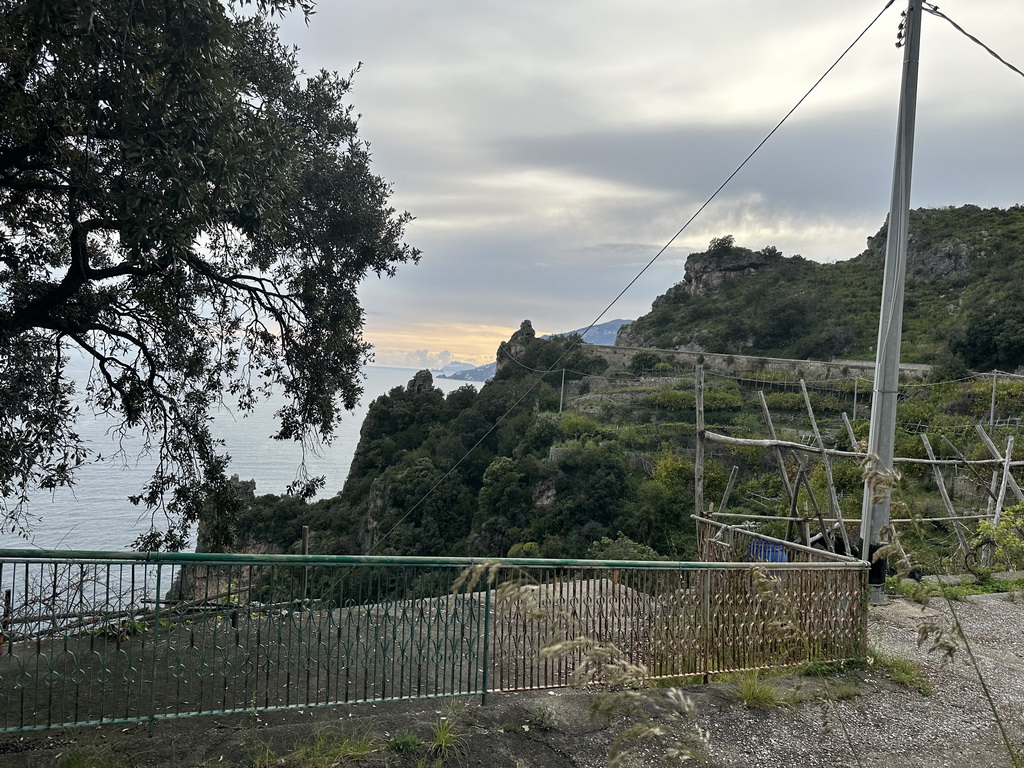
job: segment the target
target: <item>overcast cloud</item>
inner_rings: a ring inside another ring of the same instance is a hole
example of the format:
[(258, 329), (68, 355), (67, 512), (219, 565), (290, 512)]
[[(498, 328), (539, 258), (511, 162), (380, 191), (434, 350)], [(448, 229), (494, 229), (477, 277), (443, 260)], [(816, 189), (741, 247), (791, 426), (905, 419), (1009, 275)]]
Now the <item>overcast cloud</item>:
[[(346, 73), (362, 62), (352, 93), (363, 137), (372, 144), (375, 170), (394, 185), (394, 205), (415, 215), (406, 240), (423, 251), (421, 265), (402, 268), (395, 279), (365, 282), (361, 294), (367, 313), (367, 334), (381, 364), (422, 366), (456, 360), (483, 363), (526, 317), (541, 334), (587, 326), (721, 183), (885, 5), (884, 0), (838, 3), (807, 0), (505, 0), (323, 0), (307, 27), (298, 16), (282, 21), (282, 38), (296, 45), (305, 70), (331, 69)], [(898, 0), (726, 190), (604, 318), (635, 317), (646, 312), (655, 297), (681, 278), (686, 255), (725, 233), (752, 249), (768, 245), (820, 261), (852, 258), (878, 229), (887, 212), (902, 54), (894, 45), (903, 1)], [(924, 15), (913, 205), (1009, 206), (1023, 201), (1024, 81), (938, 17)], [(941, 11), (1024, 70), (1024, 12), (1018, 0), (948, 0)]]

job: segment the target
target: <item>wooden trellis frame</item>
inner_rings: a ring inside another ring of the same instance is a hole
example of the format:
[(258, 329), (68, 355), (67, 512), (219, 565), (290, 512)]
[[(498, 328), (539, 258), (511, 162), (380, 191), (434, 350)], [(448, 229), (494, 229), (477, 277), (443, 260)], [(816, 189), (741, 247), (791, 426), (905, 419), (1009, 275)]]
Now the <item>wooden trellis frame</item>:
[[(843, 518), (830, 465), (834, 458), (852, 459), (862, 464), (869, 456), (864, 452), (826, 448), (824, 444), (804, 380), (799, 381), (815, 442), (807, 444), (779, 439), (763, 391), (757, 392), (769, 439), (736, 438), (706, 429), (704, 409), (704, 377), (702, 367), (698, 365), (695, 380), (696, 407), (695, 502), (698, 513), (755, 521), (787, 521), (792, 535), (794, 524), (801, 525), (803, 541), (809, 541), (808, 526), (816, 521), (822, 542), (831, 552), (836, 550), (831, 534), (838, 531), (847, 553), (854, 551), (845, 526), (849, 523), (860, 523), (859, 518)], [(964, 521), (984, 519), (999, 523), (1008, 492), (1019, 502), (1024, 502), (1024, 493), (1012, 473), (1015, 468), (1024, 466), (1024, 460), (1012, 460), (1014, 440), (1012, 435), (1002, 453), (979, 423), (976, 429), (991, 458), (969, 460), (951, 443), (944, 439), (957, 455), (955, 459), (938, 459), (924, 431), (921, 436), (928, 458), (894, 457), (893, 464), (924, 465), (930, 467), (948, 517), (927, 519), (953, 521), (961, 551), (966, 558), (970, 552)], [(741, 447), (756, 447), (770, 450), (775, 458), (790, 511), (788, 516), (748, 515), (723, 511), (735, 481), (735, 467), (718, 512), (704, 502), (704, 461), (707, 443)], [(985, 488), (989, 498), (989, 510), (984, 514), (969, 514), (958, 512), (948, 494), (943, 468), (966, 468), (976, 477), (979, 487)], [(825, 469), (829, 492), (829, 517), (825, 516), (809, 482), (809, 475), (804, 459), (807, 455), (820, 457)], [(796, 503), (802, 485), (813, 508), (800, 515)], [(787, 467), (787, 452), (795, 459), (798, 466), (795, 480), (791, 481)], [(852, 445), (857, 445), (849, 419), (844, 412), (842, 418)], [(981, 470), (992, 470), (992, 485), (984, 481)], [(890, 523), (916, 522), (918, 518), (891, 518)], [(991, 560), (991, 547), (982, 556)]]

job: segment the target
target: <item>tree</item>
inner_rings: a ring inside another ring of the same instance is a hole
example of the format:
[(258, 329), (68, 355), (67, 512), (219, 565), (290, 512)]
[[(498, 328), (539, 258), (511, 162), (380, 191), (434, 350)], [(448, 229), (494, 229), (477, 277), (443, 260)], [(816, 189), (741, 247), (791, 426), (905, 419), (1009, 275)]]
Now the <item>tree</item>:
[(359, 367), (370, 359), (356, 287), (367, 274), (392, 275), (398, 264), (418, 260), (418, 252), (401, 241), (410, 215), (389, 208), (390, 185), (371, 172), (368, 148), (358, 137), (356, 116), (345, 102), (352, 78), (324, 71), (306, 77), (268, 19), (292, 9), (313, 13), (305, 0), (260, 0), (124, 3), (119, 0), (0, 0), (0, 492), (3, 518), (12, 530), (24, 524), (24, 504), (33, 492), (70, 484), (86, 453), (74, 431), (74, 384), (67, 372), (68, 356), (83, 355), (92, 367), (84, 393), (89, 408), (118, 418), (122, 430), (139, 430), (158, 459), (155, 475), (133, 500), (151, 510), (152, 530), (136, 543), (143, 548), (181, 547), (204, 506), (229, 512), (233, 495), (224, 473), (228, 462), (209, 432), (210, 407), (227, 400), (244, 411), (275, 388), (287, 401), (278, 411), (280, 439), (329, 439), (343, 410), (354, 406), (361, 392)]
[(662, 360), (661, 356), (656, 352), (652, 350), (643, 349), (637, 351), (630, 362), (629, 367), (629, 371), (636, 376), (640, 376), (652, 372)]

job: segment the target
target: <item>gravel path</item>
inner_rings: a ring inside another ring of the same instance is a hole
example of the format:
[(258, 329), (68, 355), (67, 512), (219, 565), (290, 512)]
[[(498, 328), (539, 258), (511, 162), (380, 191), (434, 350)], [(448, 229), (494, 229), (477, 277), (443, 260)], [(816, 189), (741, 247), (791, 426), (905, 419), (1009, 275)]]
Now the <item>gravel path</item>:
[(963, 641), (949, 660), (940, 650), (929, 652), (930, 641), (918, 647), (918, 629), (931, 624), (955, 637), (954, 615), (959, 621), (1013, 745), (1021, 750), (1024, 719), (1024, 599), (1013, 600), (1004, 595), (983, 595), (948, 604), (937, 597), (926, 607), (900, 597), (870, 609), (869, 644), (874, 653), (916, 661), (923, 666), (933, 691), (927, 696), (891, 681), (875, 667), (860, 676), (859, 694), (847, 700), (809, 702), (791, 709), (753, 710), (730, 706), (702, 711), (700, 722), (711, 733), (710, 764), (714, 766), (759, 766), (763, 768), (790, 766), (872, 766), (930, 768), (1003, 768), (1013, 765)]

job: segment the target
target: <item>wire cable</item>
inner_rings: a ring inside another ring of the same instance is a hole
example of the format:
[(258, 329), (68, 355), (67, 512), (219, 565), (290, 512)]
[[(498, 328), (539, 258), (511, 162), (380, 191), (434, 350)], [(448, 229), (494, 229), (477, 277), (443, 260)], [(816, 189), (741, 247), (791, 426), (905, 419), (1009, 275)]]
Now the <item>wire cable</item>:
[(622, 297), (650, 268), (741, 171), (757, 153), (773, 136), (867, 33), (896, 0), (888, 0), (883, 8), (815, 82), (774, 127), (765, 136), (723, 182), (700, 206), (637, 274), (612, 300), (590, 325), (579, 335), (581, 340), (612, 308)]
[[(542, 376), (559, 370), (558, 365), (574, 348), (580, 344), (585, 336), (656, 262), (680, 236), (735, 178), (758, 152), (768, 142), (846, 56), (860, 41), (896, 0), (888, 0), (879, 12), (782, 118), (672, 236), (647, 263), (625, 286), (578, 337), (570, 342), (548, 370), (541, 373), (524, 392), (435, 484), (378, 539), (368, 554), (372, 554), (396, 529), (405, 520), (429, 498), (432, 494), (512, 412), (542, 381)], [(513, 359), (507, 352), (507, 346), (503, 343), (499, 349), (499, 355), (504, 353)]]
[(1014, 72), (1024, 77), (1024, 72), (1008, 62), (992, 49), (976, 37), (967, 32), (955, 22), (943, 13), (939, 11), (938, 6), (926, 2), (923, 7), (926, 12), (945, 20), (953, 26), (956, 30), (981, 47), (1001, 63)]

